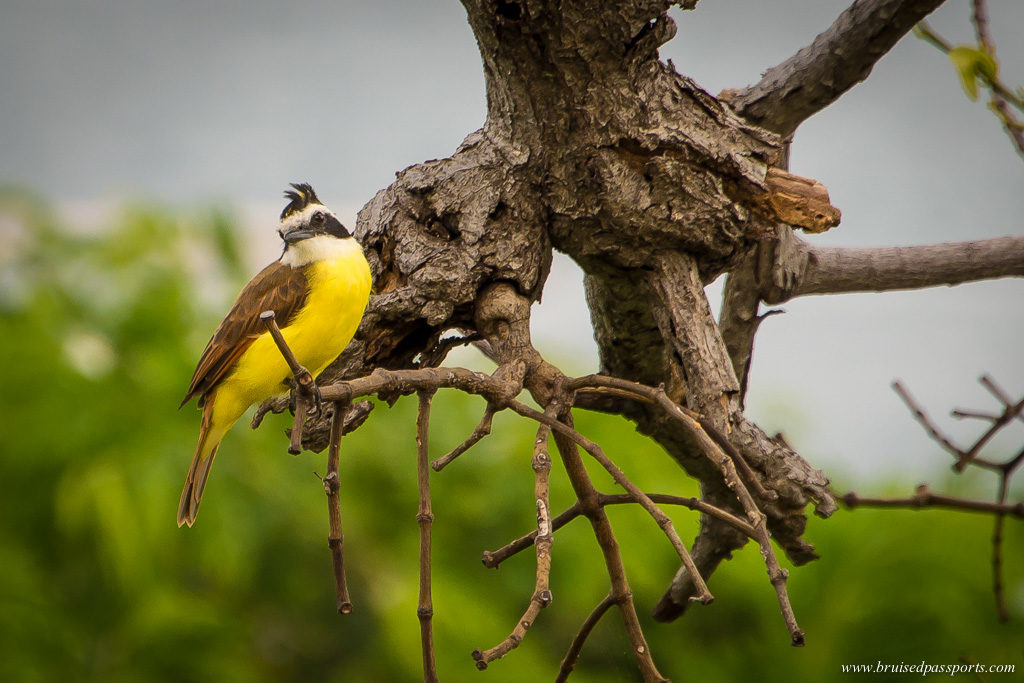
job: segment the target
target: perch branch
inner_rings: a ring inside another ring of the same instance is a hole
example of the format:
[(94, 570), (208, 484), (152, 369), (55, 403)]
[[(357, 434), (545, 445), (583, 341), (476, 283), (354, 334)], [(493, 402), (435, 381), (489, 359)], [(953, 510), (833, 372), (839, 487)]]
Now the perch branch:
[(320, 412), (321, 398), (313, 377), (310, 372), (301, 365), (290, 348), (276, 322), (274, 311), (268, 310), (261, 313), (260, 317), (292, 372), (296, 385), (296, 392), (295, 413), (288, 452), (294, 455), (301, 454), (303, 431), (310, 403), (314, 404), (314, 413)]

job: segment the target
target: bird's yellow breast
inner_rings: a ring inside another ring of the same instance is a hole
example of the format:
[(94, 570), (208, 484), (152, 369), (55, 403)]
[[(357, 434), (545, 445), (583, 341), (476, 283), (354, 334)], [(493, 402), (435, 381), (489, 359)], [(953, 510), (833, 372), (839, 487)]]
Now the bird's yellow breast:
[[(308, 286), (307, 301), (291, 322), (281, 330), (283, 335), (299, 362), (316, 376), (341, 353), (354, 336), (367, 304), (371, 287), (371, 274), (361, 248), (354, 239), (345, 239), (343, 248), (335, 248), (323, 258), (303, 267)], [(282, 392), (282, 385), (291, 376), (291, 372), (270, 335), (265, 333), (258, 337), (239, 359), (234, 370), (218, 385), (214, 421), (221, 424), (229, 420), (233, 423), (251, 404)]]

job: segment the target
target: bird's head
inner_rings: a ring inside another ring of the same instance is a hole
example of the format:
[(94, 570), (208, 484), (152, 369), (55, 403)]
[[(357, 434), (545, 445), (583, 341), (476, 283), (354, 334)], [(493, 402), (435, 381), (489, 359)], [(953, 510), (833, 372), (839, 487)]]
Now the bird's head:
[(331, 211), (322, 204), (309, 184), (291, 184), (292, 189), (285, 192), (285, 197), (290, 200), (282, 212), (279, 233), (286, 246), (286, 251), (306, 240), (316, 237), (324, 237), (338, 239), (346, 239), (351, 237), (350, 233)]

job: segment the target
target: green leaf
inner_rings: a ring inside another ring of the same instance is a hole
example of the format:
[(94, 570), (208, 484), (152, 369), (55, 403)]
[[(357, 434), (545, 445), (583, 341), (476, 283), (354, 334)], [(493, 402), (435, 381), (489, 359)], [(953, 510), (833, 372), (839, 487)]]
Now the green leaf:
[(951, 49), (948, 56), (959, 75), (965, 92), (972, 101), (976, 101), (978, 97), (978, 79), (980, 78), (988, 82), (994, 81), (998, 71), (998, 65), (993, 56), (983, 49), (975, 46), (961, 45)]

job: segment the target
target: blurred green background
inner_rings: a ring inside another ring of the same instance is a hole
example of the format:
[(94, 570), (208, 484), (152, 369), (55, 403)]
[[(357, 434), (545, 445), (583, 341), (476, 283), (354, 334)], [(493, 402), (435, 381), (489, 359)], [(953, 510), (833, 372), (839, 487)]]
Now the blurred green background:
[[(325, 499), (314, 471), (324, 472), (323, 454), (286, 455), (286, 416), (272, 416), (254, 433), (240, 423), (226, 439), (195, 528), (177, 529), (173, 516), (199, 424), (194, 406), (175, 410), (206, 339), (249, 272), (230, 212), (130, 205), (100, 232), (68, 228), (34, 195), (9, 191), (2, 195), (0, 270), (3, 444), (0, 538), (0, 681), (407, 681), (420, 676), (416, 590), (417, 532), (412, 398), (376, 410), (367, 424), (343, 442), (341, 476), (347, 564), (355, 611), (346, 617), (335, 614)], [(990, 517), (932, 511), (840, 511), (830, 520), (812, 519), (807, 535), (823, 559), (791, 572), (790, 593), (808, 645), (792, 649), (757, 550), (749, 545), (713, 577), (714, 605), (694, 608), (676, 624), (655, 624), (647, 615), (678, 566), (673, 551), (652, 521), (637, 509), (609, 509), (655, 660), (663, 673), (679, 681), (822, 681), (842, 679), (841, 663), (1012, 663), (1024, 672), (1024, 525), (1013, 519), (1006, 524), (1005, 563), (1011, 622), (998, 623), (990, 588)], [(475, 670), (469, 652), (495, 645), (510, 631), (528, 602), (534, 580), (534, 555), (525, 552), (494, 571), (482, 568), (479, 554), (527, 531), (533, 522), (530, 424), (499, 414), (492, 435), (444, 472), (433, 476), (435, 637), (442, 680), (512, 681), (551, 680), (578, 624), (608, 590), (603, 564), (586, 522), (575, 521), (555, 536), (551, 585), (555, 598), (518, 649), (482, 673)], [(577, 426), (604, 446), (635, 481), (647, 489), (693, 496), (697, 488), (660, 451), (620, 419), (580, 413)], [(638, 681), (619, 617), (612, 611), (599, 625), (585, 648), (574, 681)], [(442, 392), (433, 409), (431, 455), (441, 455), (469, 434), (484, 408), (479, 399)], [(983, 474), (955, 480), (937, 473), (934, 488), (989, 497), (994, 483)], [(571, 491), (556, 465), (552, 479), (552, 506), (559, 511), (571, 502)], [(879, 481), (861, 494), (906, 494), (918, 481)], [(685, 540), (696, 534), (696, 516), (687, 510), (669, 510)], [(615, 490), (607, 475), (593, 471), (604, 490)], [(974, 680), (1009, 680), (1015, 676), (992, 675)]]

